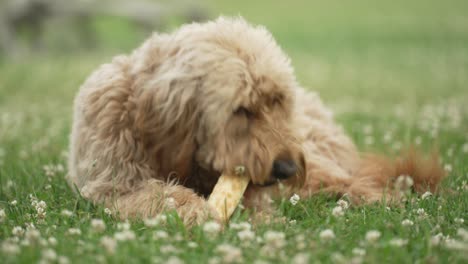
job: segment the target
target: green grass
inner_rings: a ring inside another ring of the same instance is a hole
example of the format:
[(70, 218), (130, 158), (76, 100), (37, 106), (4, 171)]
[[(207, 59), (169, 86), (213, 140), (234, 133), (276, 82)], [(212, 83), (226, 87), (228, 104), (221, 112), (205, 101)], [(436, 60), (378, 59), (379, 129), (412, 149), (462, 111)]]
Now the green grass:
[[(347, 263), (360, 260), (367, 263), (467, 263), (468, 242), (456, 234), (460, 228), (467, 229), (467, 224), (454, 219), (467, 219), (468, 205), (468, 36), (468, 1), (390, 1), (377, 3), (373, 1), (231, 1), (221, 2), (212, 0), (208, 4), (213, 14), (242, 15), (253, 22), (266, 25), (292, 59), (300, 83), (319, 93), (334, 111), (338, 120), (362, 149), (394, 153), (402, 146), (419, 143), (424, 150), (438, 144), (444, 164), (451, 166), (450, 176), (443, 184), (445, 192), (424, 200), (415, 195), (406, 204), (388, 209), (383, 205), (352, 207), (339, 219), (330, 214), (337, 202), (320, 196), (300, 200), (294, 207), (287, 199), (276, 202), (287, 223), (266, 223), (253, 228), (256, 238), (251, 242), (240, 241), (236, 230), (230, 229), (211, 237), (200, 227), (186, 230), (174, 214), (170, 214), (165, 225), (149, 228), (142, 221), (131, 222), (131, 230), (137, 235), (133, 241), (119, 241), (114, 255), (107, 252), (100, 242), (103, 236), (115, 237), (120, 222), (104, 213), (104, 208), (93, 205), (74, 195), (63, 179), (66, 169), (47, 177), (44, 165), (65, 165), (73, 98), (79, 86), (90, 72), (101, 63), (108, 61), (115, 52), (127, 52), (144, 38), (119, 21), (97, 21), (98, 32), (111, 31), (100, 37), (107, 48), (91, 54), (80, 52), (58, 55), (54, 53), (29, 56), (18, 61), (2, 60), (0, 66), (0, 207), (7, 214), (0, 226), (0, 255), (2, 263), (30, 263), (45, 259), (49, 248), (74, 263), (92, 263), (99, 261), (112, 263), (163, 262), (173, 256), (188, 263), (203, 263), (228, 260), (217, 248), (222, 243), (241, 249), (242, 258), (236, 258), (240, 262), (262, 261), (277, 263), (288, 263), (299, 254), (307, 254), (311, 263)], [(20, 236), (17, 243), (11, 231), (16, 225), (25, 228), (27, 223), (33, 223), (41, 235), (37, 239)], [(266, 246), (265, 233), (273, 230), (284, 233), (285, 245), (277, 249)], [(35, 215), (37, 210), (31, 205), (30, 194), (47, 203), (46, 216), (42, 222)], [(93, 218), (103, 219), (107, 227), (103, 233), (92, 232), (91, 222)], [(376, 243), (366, 242), (365, 235), (370, 230), (378, 230), (382, 235)], [(432, 246), (430, 240), (439, 232), (453, 241)], [(333, 229), (336, 238), (326, 242), (318, 236), (324, 229)], [(4, 250), (9, 244), (20, 245), (18, 254), (9, 254)], [(389, 241), (396, 238), (406, 239), (408, 243), (400, 247), (391, 245)], [(154, 239), (154, 232), (161, 229), (168, 233), (168, 238)], [(238, 211), (233, 222), (247, 221), (248, 215)], [(68, 235), (69, 228), (80, 228), (81, 235)], [(413, 220), (414, 226), (405, 227), (400, 223), (405, 219)], [(356, 248), (365, 249), (365, 254), (360, 257), (352, 252)], [(428, 216), (421, 218), (417, 212), (422, 207)], [(64, 209), (72, 211), (72, 217), (61, 215)], [(52, 237), (58, 240), (56, 244), (47, 240)], [(453, 249), (456, 242), (461, 248)], [(227, 247), (231, 253), (237, 250)]]

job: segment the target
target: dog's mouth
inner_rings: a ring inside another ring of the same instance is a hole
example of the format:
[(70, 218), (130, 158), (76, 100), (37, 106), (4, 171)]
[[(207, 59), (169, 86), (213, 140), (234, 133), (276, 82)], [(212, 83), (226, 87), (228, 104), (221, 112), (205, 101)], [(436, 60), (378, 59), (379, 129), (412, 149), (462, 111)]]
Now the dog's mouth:
[[(198, 164), (194, 164), (192, 171), (193, 176), (185, 179), (183, 183), (184, 186), (191, 189), (198, 194), (206, 198), (210, 196), (213, 191), (215, 185), (222, 174), (222, 172), (217, 170), (209, 169), (204, 168)], [(258, 188), (270, 188), (279, 184), (289, 185), (291, 179), (279, 179), (271, 176), (263, 181), (256, 181), (252, 179), (250, 180), (249, 185), (250, 186)]]
[(277, 184), (281, 181), (276, 180), (274, 181), (270, 181), (260, 184), (253, 184), (254, 186), (263, 187), (269, 187), (273, 185)]

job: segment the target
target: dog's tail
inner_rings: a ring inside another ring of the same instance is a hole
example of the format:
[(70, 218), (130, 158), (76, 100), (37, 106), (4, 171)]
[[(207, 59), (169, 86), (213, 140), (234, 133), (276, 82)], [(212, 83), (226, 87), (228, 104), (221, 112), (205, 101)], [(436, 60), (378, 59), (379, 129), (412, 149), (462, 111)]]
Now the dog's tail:
[(358, 169), (352, 175), (352, 179), (347, 186), (346, 192), (355, 203), (371, 202), (380, 201), (384, 199), (389, 202), (396, 202), (403, 198), (409, 191), (414, 191), (420, 193), (427, 191), (434, 193), (438, 191), (439, 184), (446, 175), (445, 171), (441, 165), (438, 153), (434, 151), (429, 155), (424, 156), (418, 151), (413, 148), (411, 148), (399, 157), (395, 159), (373, 154), (366, 154), (362, 156)]

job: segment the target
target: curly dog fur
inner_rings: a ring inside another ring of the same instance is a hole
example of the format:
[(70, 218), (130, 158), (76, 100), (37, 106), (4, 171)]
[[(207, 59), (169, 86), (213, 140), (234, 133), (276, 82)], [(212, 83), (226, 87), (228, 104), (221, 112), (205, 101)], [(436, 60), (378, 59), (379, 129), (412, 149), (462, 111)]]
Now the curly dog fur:
[[(95, 71), (82, 86), (75, 100), (74, 117), (71, 138), (68, 181), (86, 198), (113, 208), (124, 218), (135, 217), (153, 217), (166, 210), (175, 209), (186, 224), (200, 223), (209, 217), (217, 217), (208, 205), (206, 200), (221, 173), (233, 173), (238, 165), (244, 166), (251, 182), (244, 197), (244, 204), (259, 211), (269, 208), (267, 200), (294, 191), (306, 197), (323, 190), (337, 196), (347, 193), (354, 203), (379, 201), (385, 196), (394, 199), (398, 196), (392, 182), (401, 174), (412, 175), (417, 191), (434, 190), (444, 175), (436, 155), (425, 160), (413, 151), (394, 161), (382, 157), (360, 155), (351, 140), (334, 121), (332, 115), (315, 93), (305, 91), (297, 82), (289, 60), (265, 28), (250, 25), (241, 18), (220, 18), (212, 22), (186, 25), (171, 34), (155, 34), (129, 55), (119, 56)], [(279, 179), (286, 188), (277, 188)]]

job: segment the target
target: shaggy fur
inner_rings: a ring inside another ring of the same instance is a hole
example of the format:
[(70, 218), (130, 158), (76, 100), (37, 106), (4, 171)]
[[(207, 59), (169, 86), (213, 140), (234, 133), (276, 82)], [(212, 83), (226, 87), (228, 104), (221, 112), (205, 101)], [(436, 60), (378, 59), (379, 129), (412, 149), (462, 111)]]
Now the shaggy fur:
[[(434, 190), (444, 175), (436, 156), (424, 161), (414, 151), (395, 161), (380, 157), (360, 155), (352, 141), (334, 121), (331, 114), (315, 93), (307, 92), (297, 84), (290, 61), (265, 28), (252, 26), (241, 19), (220, 18), (213, 22), (186, 25), (171, 34), (154, 34), (130, 55), (118, 56), (111, 63), (103, 65), (92, 74), (82, 86), (75, 100), (74, 117), (71, 139), (68, 180), (86, 198), (113, 208), (124, 218), (135, 217), (153, 217), (166, 210), (175, 209), (186, 224), (200, 223), (209, 217), (216, 217), (206, 200), (221, 173), (234, 173), (236, 166), (243, 165), (251, 181), (244, 198), (244, 205), (261, 211), (269, 207), (266, 201), (279, 195), (290, 195), (293, 190), (305, 197), (322, 190), (337, 195), (347, 194), (355, 203), (379, 201), (386, 195), (391, 199), (398, 197), (392, 183), (401, 174), (413, 176), (416, 191)], [(297, 173), (281, 183), (287, 188), (279, 188), (272, 176), (273, 163), (277, 160), (290, 160), (296, 165)]]

